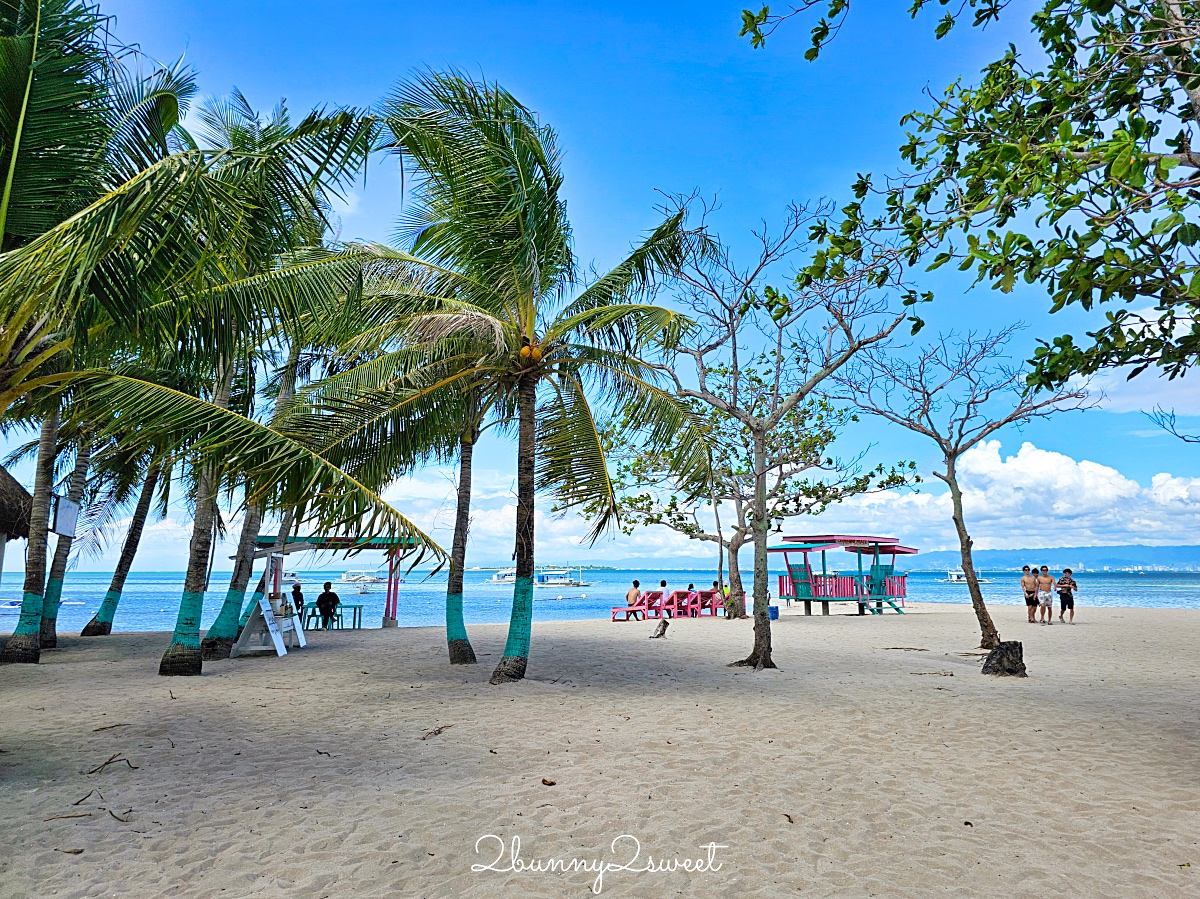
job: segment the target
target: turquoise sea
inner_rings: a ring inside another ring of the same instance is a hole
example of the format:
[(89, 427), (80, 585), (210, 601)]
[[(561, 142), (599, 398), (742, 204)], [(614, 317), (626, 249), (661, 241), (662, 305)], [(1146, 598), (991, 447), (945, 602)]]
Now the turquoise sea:
[[(583, 571), (589, 587), (535, 589), (535, 619), (548, 620), (608, 618), (610, 606), (623, 603), (623, 596), (634, 578), (640, 579), (643, 589), (665, 578), (671, 589), (710, 584), (717, 577), (714, 570), (620, 570)], [(1079, 572), (1075, 576), (1081, 588), (1076, 604), (1081, 613), (1089, 606), (1125, 606), (1200, 609), (1200, 572)], [(130, 574), (115, 622), (114, 630), (172, 630), (184, 579), (184, 572), (143, 572)], [(78, 632), (94, 614), (108, 586), (110, 575), (104, 572), (68, 572), (59, 619), (61, 633)], [(400, 626), (425, 626), (442, 624), (445, 572), (430, 578), (415, 573), (400, 587), (399, 620)], [(509, 616), (512, 586), (488, 583), (492, 571), (470, 571), (466, 573), (465, 613), (468, 624), (506, 622)], [(324, 580), (332, 580), (344, 604), (361, 603), (365, 627), (380, 626), (384, 602), (384, 584), (372, 585), (368, 593), (360, 596), (355, 585), (338, 583), (342, 570), (314, 571), (296, 570), (309, 603), (315, 600)], [(916, 572), (909, 575), (909, 598), (919, 602), (968, 602), (966, 587), (938, 582), (945, 572)], [(983, 572), (994, 582), (983, 586), (988, 603), (1019, 605), (1023, 602), (1017, 584), (1019, 572)], [(224, 599), (229, 573), (214, 572), (204, 608), (203, 627), (210, 625)], [(5, 572), (0, 583), (0, 601), (20, 599), (23, 576), (18, 572)], [(0, 612), (0, 632), (10, 632), (17, 619), (14, 612)], [(748, 586), (751, 573), (742, 575)], [(773, 592), (778, 580), (772, 575)]]

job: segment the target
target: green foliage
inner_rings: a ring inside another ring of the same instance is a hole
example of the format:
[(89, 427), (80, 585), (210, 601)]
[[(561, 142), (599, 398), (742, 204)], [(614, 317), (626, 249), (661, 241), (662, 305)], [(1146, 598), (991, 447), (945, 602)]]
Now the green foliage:
[[(751, 532), (757, 513), (754, 444), (752, 435), (731, 415), (700, 399), (691, 399), (688, 404), (698, 424), (709, 465), (703, 470), (681, 470), (672, 455), (629, 440), (630, 430), (624, 421), (611, 422), (604, 430), (604, 445), (613, 466), (613, 484), (619, 497), (624, 532), (631, 533), (637, 526), (662, 525), (694, 539), (716, 542), (719, 537), (712, 525), (701, 517), (701, 510), (715, 508), (721, 518), (725, 541), (739, 543)], [(790, 409), (765, 436), (766, 507), (763, 513), (769, 530), (792, 517), (818, 514), (850, 497), (919, 482), (912, 462), (863, 469), (864, 453), (849, 459), (838, 458), (833, 447), (845, 428), (858, 420), (852, 411), (834, 406), (825, 398), (813, 398)], [(751, 402), (752, 415), (762, 414), (771, 391), (773, 361), (766, 354), (741, 364), (739, 389), (744, 397), (759, 397)], [(710, 387), (716, 396), (728, 403), (732, 398), (730, 367), (717, 365), (709, 369)]]
[[(1048, 291), (1053, 312), (1072, 305), (1105, 313), (1085, 342), (1067, 333), (1037, 349), (1029, 384), (1043, 389), (1109, 366), (1130, 366), (1133, 374), (1155, 365), (1172, 378), (1191, 368), (1200, 349), (1200, 157), (1192, 148), (1200, 121), (1200, 7), (1192, 0), (1144, 0), (1120, 5), (1106, 0), (1048, 0), (1030, 17), (1035, 47), (1013, 47), (984, 69), (977, 85), (952, 84), (931, 110), (912, 113), (902, 121), (912, 128), (900, 152), (912, 171), (877, 191), (884, 208), (878, 217), (847, 216), (851, 245), (831, 248), (830, 260), (843, 256), (868, 233), (900, 234), (914, 259), (928, 257), (930, 270), (951, 262), (1003, 293), (1024, 282)], [(970, 0), (938, 25), (940, 37), (967, 8), (975, 10), (975, 26), (994, 20), (1005, 4)], [(765, 35), (784, 18), (764, 14), (743, 33)], [(871, 189), (869, 179), (861, 179), (855, 190)]]

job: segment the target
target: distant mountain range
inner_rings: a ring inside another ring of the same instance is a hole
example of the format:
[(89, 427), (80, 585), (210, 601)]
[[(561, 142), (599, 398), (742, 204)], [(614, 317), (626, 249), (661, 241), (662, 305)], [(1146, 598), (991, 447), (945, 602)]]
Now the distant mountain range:
[[(1141, 545), (1066, 547), (1010, 550), (974, 550), (973, 557), (976, 568), (982, 570), (1020, 569), (1024, 565), (1045, 564), (1055, 571), (1068, 566), (1077, 569), (1091, 569), (1200, 570), (1200, 545), (1153, 546)], [(904, 567), (910, 571), (929, 570), (945, 570), (959, 567), (962, 559), (956, 550), (922, 553), (904, 560)]]

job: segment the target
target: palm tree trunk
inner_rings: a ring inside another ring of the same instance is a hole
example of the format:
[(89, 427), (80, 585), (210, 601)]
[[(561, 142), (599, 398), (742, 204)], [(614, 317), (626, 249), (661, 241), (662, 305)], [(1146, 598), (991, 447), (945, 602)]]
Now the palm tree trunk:
[[(189, 560), (177, 621), (171, 642), (160, 662), (159, 676), (199, 676), (202, 672), (199, 630), (213, 537), (218, 483), (216, 472), (206, 464), (199, 475), (192, 535), (189, 547)], [(230, 362), (223, 371), (219, 371), (214, 391), (214, 406), (228, 408), (234, 366)]]
[(766, 480), (765, 433), (754, 435), (755, 494), (754, 515), (751, 523), (754, 549), (754, 580), (753, 584), (754, 612), (754, 642), (752, 652), (748, 657), (732, 664), (736, 666), (754, 667), (755, 671), (777, 667), (772, 660), (772, 645), (769, 612), (768, 559), (767, 549), (770, 521), (766, 514), (767, 493)]
[(227, 593), (218, 616), (206, 633), (201, 645), (202, 660), (208, 661), (228, 658), (239, 632), (239, 617), (244, 604), (246, 592), (253, 569), (257, 538), (261, 529), (262, 518), (261, 505), (252, 502), (247, 508), (239, 541), (234, 570)]
[(464, 435), (460, 442), (460, 471), (457, 496), (456, 518), (447, 584), (446, 609), (446, 634), (450, 663), (454, 665), (475, 664), (477, 660), (467, 633), (463, 616), (463, 586), (466, 548), (469, 527), (472, 486), (472, 464), (474, 444), (480, 430), (473, 423), (469, 433)]
[[(261, 504), (250, 502), (247, 506), (237, 552), (234, 571), (226, 597), (216, 619), (208, 630), (201, 644), (202, 660), (227, 659), (240, 631), (239, 617), (245, 601), (245, 594), (253, 569), (257, 538), (261, 529), (263, 513)], [(281, 413), (291, 401), (294, 395), (296, 372), (302, 344), (296, 342), (290, 348), (271, 424), (278, 422)]]
[(536, 379), (527, 376), (518, 383), (519, 424), (517, 474), (518, 499), (517, 503), (515, 552), (516, 580), (507, 640), (502, 658), (489, 681), (492, 685), (521, 680), (526, 673), (531, 634), (534, 557), (534, 520)]
[(728, 559), (730, 592), (725, 601), (726, 619), (744, 619), (748, 617), (746, 611), (745, 593), (740, 570), (740, 549), (745, 539), (740, 532), (730, 538), (728, 546)]
[[(56, 543), (56, 548), (49, 574), (43, 606), (40, 640), (42, 649), (57, 648), (56, 625), (64, 579), (74, 538), (58, 535)], [(68, 488), (67, 499), (75, 503), (80, 503), (83, 496), (91, 452), (91, 442), (84, 437), (80, 442), (77, 453), (76, 463)]]
[(960, 551), (962, 566), (972, 603), (981, 632), (980, 648), (989, 650), (997, 647), (1000, 642), (1000, 636), (985, 604), (974, 567), (972, 551), (973, 541), (966, 529), (963, 511), (962, 494), (957, 480), (955, 460), (948, 458), (945, 476), (938, 475), (948, 484), (952, 500), (953, 519), (960, 542)]
[(16, 629), (0, 653), (0, 663), (37, 663), (40, 658), (40, 637), (46, 563), (48, 516), (56, 452), (59, 415), (57, 410), (42, 421), (30, 515), (29, 534), (22, 607)]
[(81, 636), (94, 636), (109, 635), (125, 582), (136, 554), (160, 473), (158, 463), (151, 463), (148, 470), (112, 580), (98, 611), (81, 632)]
[[(267, 582), (267, 570), (264, 570), (256, 590), (244, 607), (238, 621), (237, 632), (239, 636), (247, 621), (253, 609), (270, 588)], [(283, 516), (274, 546), (272, 551), (277, 554), (282, 552), (286, 545), (286, 539), (290, 534), (293, 522), (297, 514), (296, 509), (289, 509)]]

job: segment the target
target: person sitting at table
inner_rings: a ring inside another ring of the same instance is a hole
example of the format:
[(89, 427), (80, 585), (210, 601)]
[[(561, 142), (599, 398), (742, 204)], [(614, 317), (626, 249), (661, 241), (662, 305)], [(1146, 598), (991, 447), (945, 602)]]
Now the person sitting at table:
[(340, 596), (331, 590), (332, 582), (324, 582), (324, 592), (319, 595), (316, 601), (316, 605), (322, 619), (322, 625), (325, 630), (331, 629), (333, 618), (340, 603)]
[(294, 614), (303, 620), (304, 608), (304, 599), (300, 582), (293, 583), (291, 598), (291, 603), (294, 610)]

